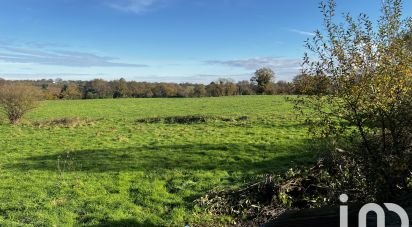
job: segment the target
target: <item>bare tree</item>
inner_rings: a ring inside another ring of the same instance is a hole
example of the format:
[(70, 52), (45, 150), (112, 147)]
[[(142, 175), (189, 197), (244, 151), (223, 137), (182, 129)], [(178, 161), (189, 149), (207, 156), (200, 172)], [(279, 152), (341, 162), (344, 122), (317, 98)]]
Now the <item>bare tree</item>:
[(0, 86), (0, 111), (4, 113), (7, 117), (10, 123), (14, 124), (18, 123), (21, 118), (29, 111), (37, 107), (38, 103), (41, 98), (41, 92), (39, 88), (33, 86), (25, 85), (13, 84), (15, 85), (8, 84)]

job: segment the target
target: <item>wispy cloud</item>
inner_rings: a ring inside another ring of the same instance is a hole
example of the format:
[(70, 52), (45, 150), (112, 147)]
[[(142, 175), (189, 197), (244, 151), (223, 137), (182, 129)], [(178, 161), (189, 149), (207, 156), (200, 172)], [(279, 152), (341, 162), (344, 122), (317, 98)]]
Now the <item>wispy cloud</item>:
[(30, 63), (44, 65), (64, 66), (71, 67), (141, 67), (146, 67), (147, 65), (142, 64), (138, 64), (124, 63), (116, 62), (117, 58), (105, 56), (101, 56), (91, 53), (83, 52), (79, 52), (60, 50), (49, 50), (29, 48), (16, 47), (4, 46), (0, 45), (0, 61), (12, 63)]
[(309, 36), (315, 36), (316, 34), (312, 32), (304, 31), (296, 29), (288, 29), (288, 31), (302, 35)]
[(275, 58), (271, 57), (259, 57), (257, 58), (243, 59), (242, 61), (241, 59), (235, 60), (228, 60), (224, 61), (216, 60), (207, 61), (208, 64), (218, 64), (230, 66), (235, 67), (240, 67), (248, 70), (252, 70), (256, 69), (260, 67), (266, 67), (278, 69), (281, 68), (299, 68), (301, 63), (302, 62), (298, 59)]
[(121, 11), (133, 13), (138, 14), (142, 14), (165, 6), (166, 3), (170, 2), (170, 0), (119, 0), (113, 0), (107, 3), (108, 6), (114, 9)]
[(48, 42), (29, 41), (25, 40), (21, 40), (12, 38), (8, 38), (0, 37), (0, 45), (3, 46), (25, 47), (40, 49), (49, 48), (53, 47), (54, 48), (65, 48), (69, 47), (69, 45), (60, 43)]
[(152, 75), (138, 76), (134, 76), (130, 77), (131, 80), (151, 82), (162, 82), (183, 83), (188, 83), (186, 82), (195, 83), (200, 83), (207, 84), (218, 79), (223, 78), (227, 78), (234, 79), (234, 81), (249, 80), (252, 74), (250, 73), (244, 73), (242, 74), (199, 74), (182, 76), (180, 75), (170, 75), (166, 76)]
[(267, 67), (273, 69), (278, 76), (278, 79), (289, 80), (299, 72), (301, 68), (301, 59), (276, 58), (272, 57), (258, 57), (256, 58), (245, 59), (229, 60), (213, 60), (205, 62), (208, 64), (226, 65), (224, 66), (237, 67), (242, 68), (248, 70), (255, 70), (262, 67)]
[(34, 80), (47, 79), (62, 78), (70, 80), (75, 80), (87, 78), (96, 78), (100, 76), (97, 74), (93, 74), (71, 73), (2, 73), (1, 72), (0, 77), (1, 78), (9, 80)]

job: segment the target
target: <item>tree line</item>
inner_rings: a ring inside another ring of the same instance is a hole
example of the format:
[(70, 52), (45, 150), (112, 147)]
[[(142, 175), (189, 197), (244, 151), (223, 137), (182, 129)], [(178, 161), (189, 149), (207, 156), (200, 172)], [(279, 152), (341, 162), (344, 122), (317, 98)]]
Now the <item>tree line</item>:
[(167, 83), (161, 82), (155, 83), (147, 82), (127, 81), (123, 78), (109, 81), (102, 79), (96, 79), (88, 81), (82, 80), (75, 81), (58, 79), (26, 80), (13, 81), (0, 79), (0, 85), (5, 84), (13, 85), (14, 84), (38, 87), (42, 92), (45, 99), (51, 100), (62, 99), (94, 99), (117, 98), (160, 98), (173, 97), (177, 98), (198, 97), (215, 97), (226, 96), (249, 95), (276, 95), (309, 94), (307, 95), (320, 94), (326, 94), (329, 90), (327, 78), (302, 74), (296, 76), (292, 82), (287, 82), (282, 80), (275, 82), (275, 74), (270, 68), (262, 68), (257, 70), (249, 80), (244, 80), (236, 82), (231, 79), (221, 78), (206, 85), (191, 83)]

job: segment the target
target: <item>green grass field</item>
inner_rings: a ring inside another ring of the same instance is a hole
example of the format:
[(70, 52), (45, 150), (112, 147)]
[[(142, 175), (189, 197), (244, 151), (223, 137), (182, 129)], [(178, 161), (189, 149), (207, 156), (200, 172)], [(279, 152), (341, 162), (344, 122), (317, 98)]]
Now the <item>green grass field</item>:
[[(108, 226), (112, 225), (135, 226), (182, 226), (186, 221), (192, 224), (207, 224), (211, 217), (193, 205), (193, 201), (209, 190), (236, 187), (255, 180), (260, 175), (271, 172), (280, 173), (290, 167), (304, 164), (313, 159), (313, 155), (307, 147), (308, 141), (306, 129), (296, 118), (291, 105), (281, 96), (250, 96), (246, 97), (232, 97), (189, 99), (133, 99), (66, 101), (46, 101), (37, 109), (27, 115), (23, 124), (12, 126), (3, 121), (0, 125), (0, 225), (23, 226)], [(210, 121), (206, 123), (187, 124), (137, 123), (137, 119), (153, 117), (180, 116), (201, 115), (231, 117), (248, 116), (244, 121)], [(65, 117), (77, 117), (90, 120), (90, 124), (68, 127), (61, 125), (48, 125), (47, 121)], [(40, 126), (32, 123), (41, 122)]]

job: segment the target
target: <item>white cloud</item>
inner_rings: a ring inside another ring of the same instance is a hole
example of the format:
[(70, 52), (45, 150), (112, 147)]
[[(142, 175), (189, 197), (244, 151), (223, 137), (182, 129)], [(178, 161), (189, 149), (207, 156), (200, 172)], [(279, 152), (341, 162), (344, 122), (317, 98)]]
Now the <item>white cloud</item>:
[(252, 75), (251, 73), (245, 73), (241, 74), (203, 74), (187, 75), (183, 76), (179, 75), (164, 75), (162, 76), (158, 75), (136, 76), (128, 77), (132, 80), (150, 82), (161, 82), (184, 83), (195, 83), (208, 84), (213, 81), (215, 81), (221, 78), (233, 79), (234, 81), (249, 80)]
[(4, 62), (13, 63), (20, 63), (44, 65), (64, 66), (73, 67), (141, 67), (145, 67), (148, 65), (140, 64), (135, 64), (116, 62), (117, 58), (110, 57), (106, 56), (100, 56), (92, 53), (82, 52), (51, 50), (28, 48), (5, 46), (0, 45), (0, 61)]
[(142, 14), (155, 9), (166, 3), (167, 0), (116, 0), (107, 3), (111, 8), (122, 11), (127, 12), (138, 14)]
[(240, 67), (249, 70), (253, 70), (262, 67), (267, 67), (276, 69), (285, 68), (299, 68), (301, 63), (302, 62), (298, 59), (275, 58), (271, 57), (259, 57), (257, 58), (244, 59), (232, 60), (221, 61), (217, 60), (207, 61), (207, 63), (212, 64), (219, 64), (236, 67)]
[(213, 64), (224, 65), (232, 67), (239, 67), (248, 70), (255, 70), (262, 67), (266, 67), (270, 68), (276, 72), (278, 79), (287, 80), (291, 80), (294, 76), (298, 74), (301, 68), (301, 60), (299, 59), (277, 58), (271, 57), (259, 57), (255, 58), (246, 59), (228, 60), (213, 60), (205, 62), (208, 64)]
[(309, 32), (296, 29), (288, 29), (288, 31), (296, 33), (301, 35), (310, 36), (315, 36), (316, 34), (312, 32)]
[(99, 77), (98, 75), (94, 75), (78, 73), (2, 73), (1, 72), (0, 77), (1, 78), (9, 80), (32, 80), (49, 79), (62, 78), (72, 80), (79, 80), (83, 79), (87, 77), (95, 78)]

